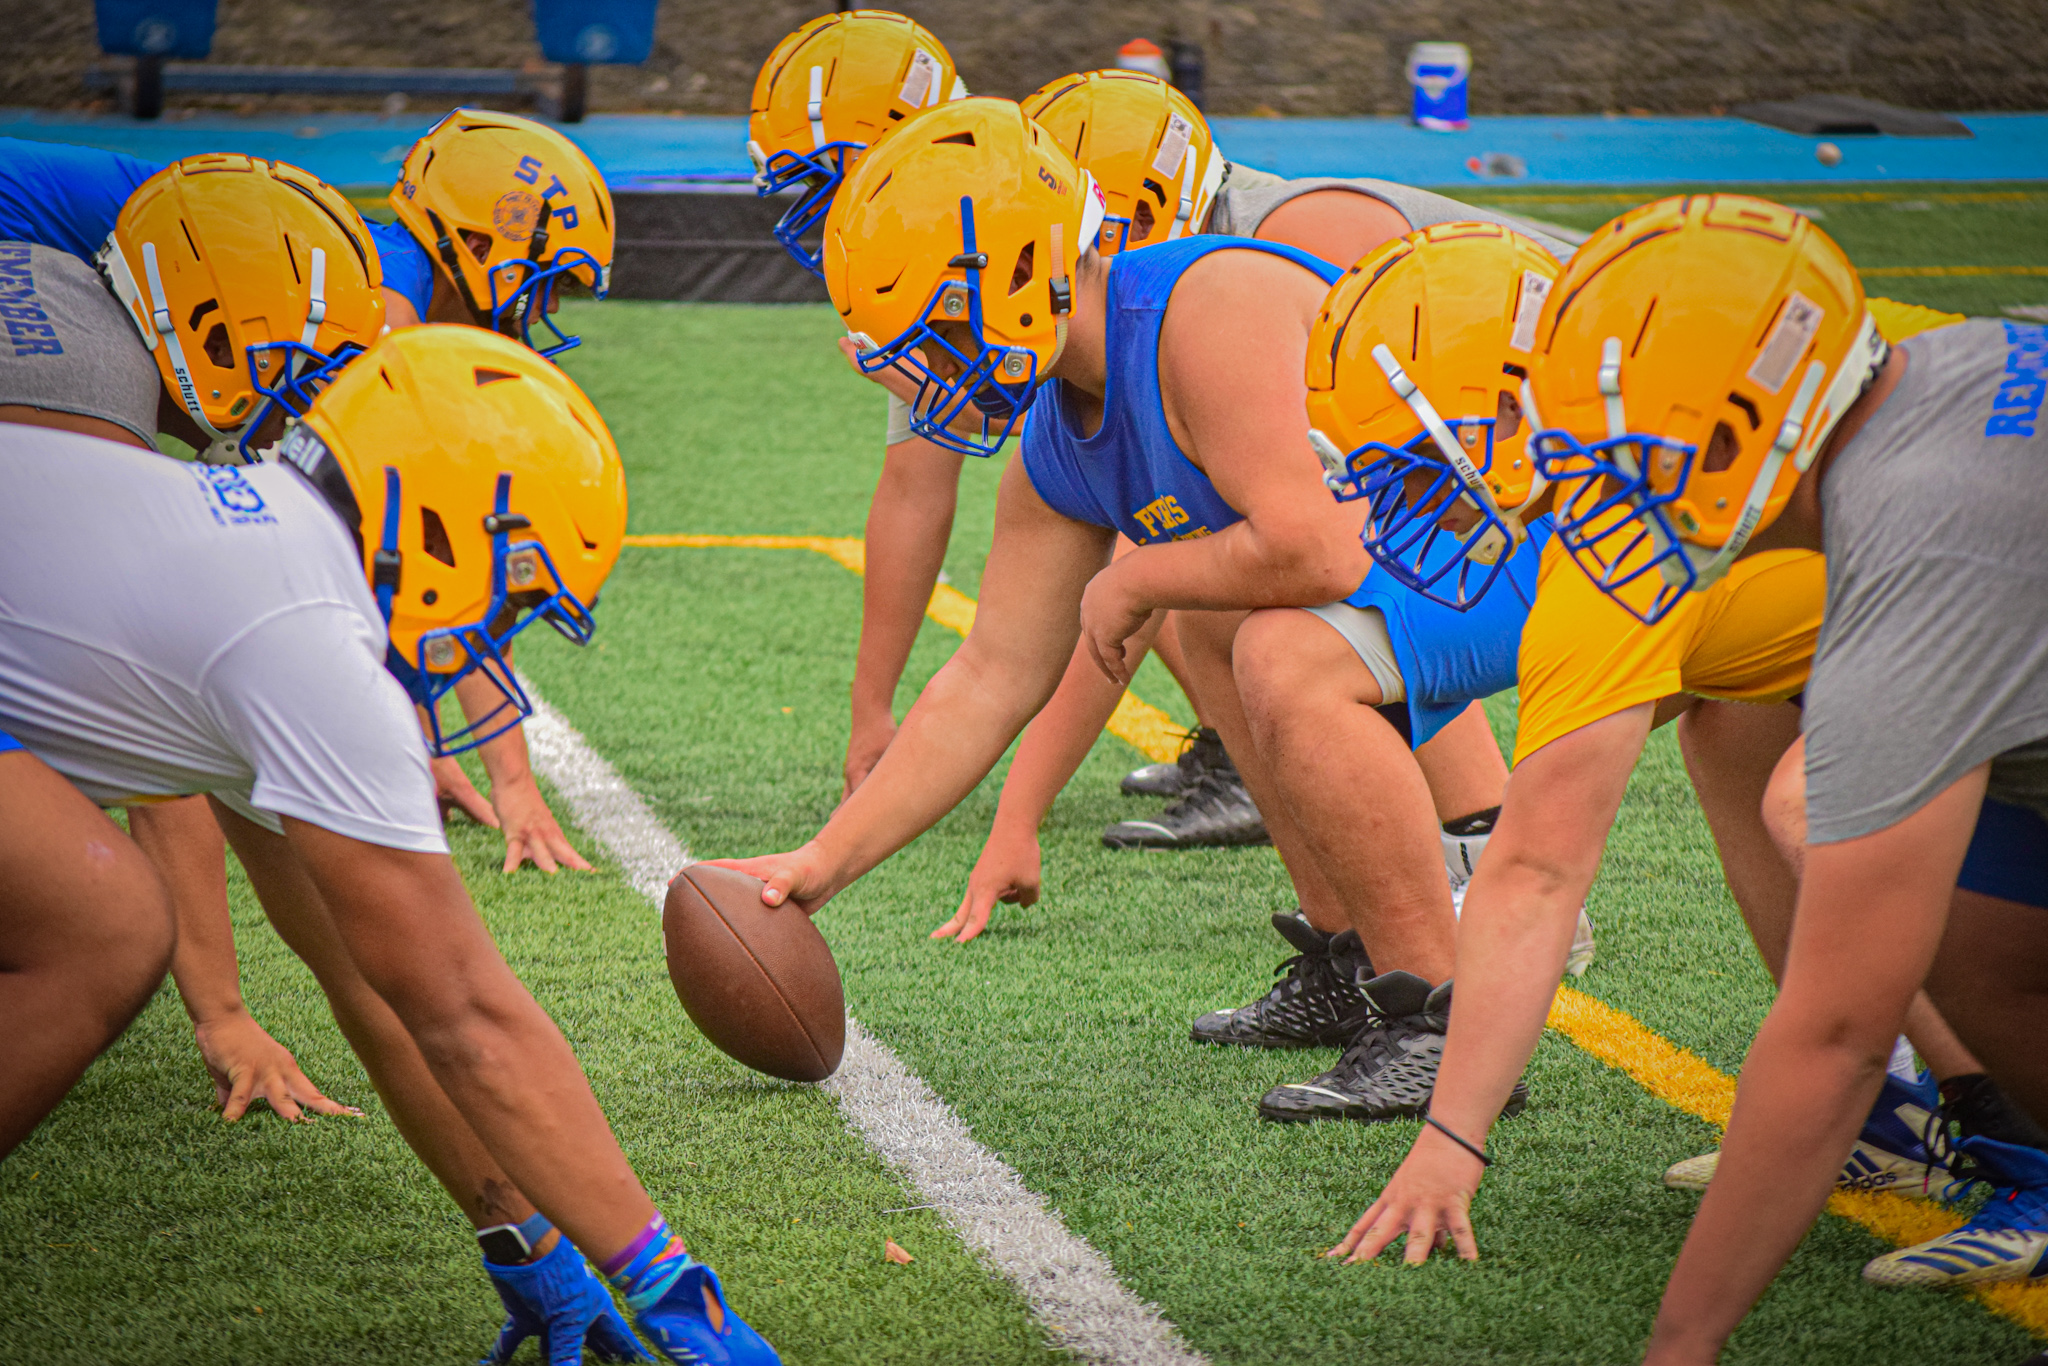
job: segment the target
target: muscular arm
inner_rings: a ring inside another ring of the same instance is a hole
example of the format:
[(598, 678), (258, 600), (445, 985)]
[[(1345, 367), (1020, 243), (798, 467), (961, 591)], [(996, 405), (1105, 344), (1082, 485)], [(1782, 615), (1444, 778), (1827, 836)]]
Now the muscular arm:
[[(1655, 704), (1643, 703), (1567, 734), (1525, 758), (1512, 773), (1494, 835), (1469, 888), (1458, 929), (1455, 995), (1444, 1057), (1430, 1105), (1433, 1117), (1480, 1146), (1536, 1047), (1569, 950), (1578, 910), (1597, 873), (1605, 841), (1654, 718)], [(1368, 1261), (1407, 1231), (1407, 1260), (1424, 1260), (1439, 1229), (1449, 1229), (1462, 1256), (1478, 1255), (1465, 1208), (1480, 1179), (1480, 1163), (1433, 1128), (1425, 1127), (1392, 1181), (1333, 1253)]]
[(895, 732), (894, 696), (942, 566), (956, 511), (959, 475), (964, 457), (916, 436), (889, 446), (867, 518), (861, 631), (852, 694), (852, 723), (845, 765), (845, 791), (850, 794), (869, 774)]
[(1211, 536), (1139, 547), (1091, 584), (1083, 613), (1087, 640), (1106, 673), (1125, 684), (1137, 661), (1122, 645), (1155, 609), (1235, 610), (1271, 606), (1313, 606), (1340, 598), (1355, 589), (1371, 564), (1358, 540), (1364, 510), (1333, 501), (1322, 482), (1320, 466), (1305, 441), (1303, 364), (1309, 327), (1326, 291), (1319, 278), (1291, 262), (1253, 251), (1227, 251), (1204, 258), (1182, 276), (1164, 321), (1158, 362), (1168, 424), (1177, 442), (1243, 520)]
[(1782, 990), (1745, 1062), (1719, 1165), (1674, 1268), (1645, 1359), (1646, 1364), (1708, 1363), (1772, 1280), (1817, 1216), (1882, 1080), (1886, 1062), (1908, 1007), (1934, 960), (1959, 872), (1982, 801), (1988, 766), (1979, 766), (1903, 822), (1857, 839), (1808, 846)]
[(944, 816), (985, 776), (1017, 733), (1052, 693), (1076, 640), (1075, 608), (1084, 587), (1108, 557), (1111, 532), (1061, 518), (1039, 499), (1020, 463), (1013, 462), (1004, 475), (975, 626), (959, 650), (924, 690), (876, 768), (811, 842), (791, 854), (723, 862), (766, 880), (764, 900), (777, 905), (787, 896), (809, 913)]

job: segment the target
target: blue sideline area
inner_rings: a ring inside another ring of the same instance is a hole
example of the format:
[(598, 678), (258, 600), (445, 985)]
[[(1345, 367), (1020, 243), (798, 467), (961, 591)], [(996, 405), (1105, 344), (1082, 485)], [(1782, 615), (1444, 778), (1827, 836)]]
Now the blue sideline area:
[[(1490, 183), (1572, 185), (2048, 179), (2048, 114), (1962, 114), (1974, 138), (1839, 137), (1843, 161), (1830, 169), (1815, 159), (1816, 139), (1730, 118), (1568, 116), (1475, 118), (1466, 133), (1430, 133), (1396, 119), (1216, 119), (1215, 132), (1229, 157), (1281, 175), (1371, 175), (1413, 184), (1445, 186), (1489, 181), (1467, 165), (1495, 153), (1521, 159), (1526, 178), (1493, 178)], [(410, 144), (433, 120), (428, 116), (333, 113), (253, 118), (211, 113), (142, 124), (120, 115), (0, 108), (0, 136), (106, 147), (158, 162), (205, 151), (239, 151), (298, 164), (335, 185), (388, 185)], [(564, 131), (587, 149), (615, 188), (660, 188), (680, 182), (744, 182), (744, 119), (595, 114)]]

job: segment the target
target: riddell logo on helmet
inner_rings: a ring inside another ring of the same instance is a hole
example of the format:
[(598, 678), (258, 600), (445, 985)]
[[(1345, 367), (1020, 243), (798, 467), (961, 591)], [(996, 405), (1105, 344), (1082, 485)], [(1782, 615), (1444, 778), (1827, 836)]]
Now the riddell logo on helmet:
[(1066, 195), (1069, 191), (1067, 186), (1041, 165), (1037, 170), (1039, 178), (1061, 195)]

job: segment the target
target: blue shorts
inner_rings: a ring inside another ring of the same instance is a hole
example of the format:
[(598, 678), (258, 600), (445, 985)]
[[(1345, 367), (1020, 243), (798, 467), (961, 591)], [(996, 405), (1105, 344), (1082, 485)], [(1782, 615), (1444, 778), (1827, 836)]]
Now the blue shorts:
[(2034, 809), (1985, 799), (1957, 883), (1957, 888), (2048, 910), (2048, 820)]
[(22, 750), (25, 748), (20, 742), (3, 730), (0, 730), (0, 753)]

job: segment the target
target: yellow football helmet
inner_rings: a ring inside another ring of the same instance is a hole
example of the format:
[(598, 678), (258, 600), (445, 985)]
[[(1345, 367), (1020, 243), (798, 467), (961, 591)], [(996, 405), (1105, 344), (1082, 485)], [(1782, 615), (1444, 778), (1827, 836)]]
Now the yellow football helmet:
[(757, 75), (750, 106), (748, 153), (755, 167), (757, 193), (767, 196), (800, 186), (799, 196), (774, 227), (774, 236), (812, 274), (822, 274), (821, 253), (800, 241), (820, 226), (841, 183), (865, 149), (914, 114), (967, 94), (948, 51), (930, 31), (906, 16), (880, 9), (826, 14), (808, 22), (779, 42)]
[[(1015, 426), (1065, 346), (1074, 265), (1096, 239), (1106, 210), (1100, 189), (1058, 144), (1012, 101), (972, 97), (928, 111), (879, 144), (860, 163), (834, 204), (825, 228), (825, 276), (831, 298), (857, 343), (863, 371), (897, 368), (921, 382), (910, 425), (920, 436), (965, 454), (992, 455)], [(982, 418), (979, 438), (958, 436), (948, 428), (972, 404)]]
[(134, 190), (94, 262), (134, 322), (170, 393), (214, 443), (202, 457), (212, 461), (255, 459), (249, 443), (278, 405), (299, 413), (337, 365), (376, 340), (385, 327), (378, 251), (357, 211), (341, 193), (297, 167), (236, 154), (207, 154), (175, 161)]
[(1204, 116), (1182, 92), (1157, 76), (1135, 71), (1111, 69), (1067, 76), (1040, 88), (1021, 103), (1025, 113), (1046, 128), (1102, 188), (1109, 208), (1098, 249), (1105, 255), (1202, 231), (1227, 164), (1216, 146)]
[[(1547, 478), (1575, 483), (1556, 494), (1558, 531), (1570, 552), (1603, 589), (1646, 622), (1660, 619), (1680, 594), (1716, 582), (1757, 531), (1774, 521), (1842, 414), (1856, 401), (1888, 353), (1857, 276), (1841, 249), (1807, 218), (1783, 206), (1742, 195), (1706, 194), (1670, 198), (1628, 212), (1604, 227), (1578, 251), (1555, 286), (1540, 325), (1533, 391), (1549, 430), (1538, 434), (1538, 459)], [(1655, 595), (1620, 591), (1655, 570)]]
[(1370, 500), (1362, 541), (1378, 563), (1399, 582), (1443, 605), (1466, 611), (1482, 597), (1529, 535), (1524, 520), (1544, 489), (1527, 444), (1531, 427), (1527, 381), (1541, 311), (1560, 269), (1536, 241), (1498, 224), (1459, 222), (1434, 225), (1384, 244), (1339, 278), (1313, 324), (1306, 363), (1311, 444), (1326, 465), (1326, 482), (1340, 501)]
[[(622, 465), (606, 424), (575, 383), (528, 347), (486, 330), (457, 325), (429, 325), (391, 333), (340, 373), (285, 440), (280, 456), (309, 476), (355, 537), (390, 635), (387, 665), (429, 716), (435, 753), (455, 753), (482, 743), (530, 716), (532, 707), (504, 656), (521, 630), (542, 619), (578, 645), (589, 640), (597, 597), (620, 552), (628, 508)], [(440, 730), (437, 702), (472, 671), (491, 679), (504, 698), (490, 713), (451, 735)]]
[[(493, 111), (457, 109), (440, 120), (409, 150), (389, 200), (399, 222), (432, 254), (478, 324), (520, 340), (549, 358), (579, 344), (580, 338), (563, 333), (549, 315), (558, 298), (569, 293), (603, 298), (608, 294), (615, 241), (613, 204), (604, 178), (584, 151), (558, 131), (533, 120)], [(554, 335), (551, 342), (536, 343), (531, 329), (539, 321)]]

